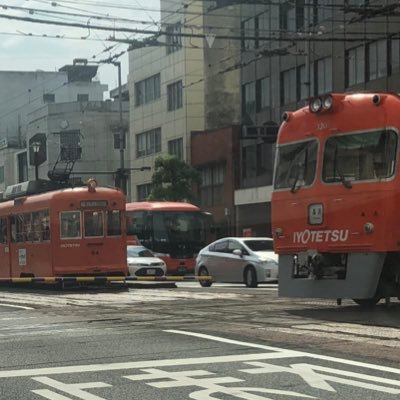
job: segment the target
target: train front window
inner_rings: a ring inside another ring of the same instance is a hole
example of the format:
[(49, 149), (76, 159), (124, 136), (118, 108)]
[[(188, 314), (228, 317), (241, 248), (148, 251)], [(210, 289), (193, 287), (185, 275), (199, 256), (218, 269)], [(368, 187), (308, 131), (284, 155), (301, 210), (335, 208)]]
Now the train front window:
[(110, 236), (120, 236), (121, 234), (121, 212), (118, 210), (107, 211), (107, 235)]
[(169, 252), (175, 248), (176, 244), (185, 245), (195, 252), (199, 251), (205, 244), (205, 227), (206, 221), (203, 215), (198, 212), (186, 212), (173, 211), (169, 212), (153, 212), (153, 238), (157, 246), (161, 248), (166, 247), (164, 251), (158, 250), (161, 252)]
[(104, 231), (103, 212), (95, 211), (84, 211), (84, 231), (85, 237), (99, 237), (104, 236)]
[(274, 184), (274, 189), (292, 189), (299, 188), (303, 186), (309, 186), (314, 182), (316, 171), (316, 165), (318, 144), (316, 140), (311, 140), (309, 141), (301, 142), (283, 145), (279, 146), (277, 150), (277, 163)]
[(60, 212), (60, 239), (66, 239), (81, 238), (81, 230), (80, 211), (69, 211), (65, 212)]
[(358, 133), (330, 137), (326, 142), (324, 154), (323, 173), (323, 181), (327, 183), (350, 181), (364, 181), (385, 179), (393, 176), (395, 169), (397, 142), (397, 136), (394, 131), (386, 130)]

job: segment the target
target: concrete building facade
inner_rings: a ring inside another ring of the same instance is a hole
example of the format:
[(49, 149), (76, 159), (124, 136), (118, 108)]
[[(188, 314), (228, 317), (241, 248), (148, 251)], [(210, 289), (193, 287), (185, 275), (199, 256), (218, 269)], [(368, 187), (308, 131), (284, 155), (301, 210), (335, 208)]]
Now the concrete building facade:
[(28, 176), (29, 148), (27, 138), (31, 115), (34, 111), (48, 104), (70, 102), (77, 102), (82, 103), (90, 101), (102, 101), (104, 92), (108, 87), (93, 79), (97, 71), (97, 66), (85, 65), (78, 61), (71, 65), (61, 68), (58, 72), (38, 71), (0, 71), (0, 84), (2, 88), (0, 95), (0, 191), (8, 185), (28, 180), (34, 176)]
[[(239, 70), (226, 71), (228, 65), (239, 60), (239, 43), (218, 38), (214, 35), (228, 32), (232, 24), (238, 24), (239, 7), (222, 14), (219, 9), (212, 13), (206, 13), (211, 2), (193, 2), (189, 3), (161, 1), (161, 18), (166, 35), (160, 39), (160, 45), (131, 51), (129, 59), (129, 91), (131, 95), (130, 110), (130, 126), (131, 144), (129, 149), (132, 168), (153, 167), (156, 157), (163, 153), (172, 154), (190, 163), (191, 159), (191, 132), (220, 127), (239, 122), (240, 110), (240, 99)], [(135, 200), (144, 200), (151, 192), (151, 178), (153, 171), (131, 174), (130, 189), (130, 199)], [(205, 37), (185, 37), (180, 34), (208, 35)]]
[[(40, 142), (43, 155), (43, 162), (38, 168), (38, 179), (48, 179), (48, 172), (53, 170), (62, 171), (67, 167), (68, 158), (76, 158), (71, 177), (80, 178), (85, 181), (90, 177), (95, 177), (99, 185), (106, 186), (116, 186), (116, 172), (119, 167), (119, 140), (120, 122), (119, 103), (112, 101), (91, 101), (83, 103), (77, 102), (51, 104), (45, 105), (30, 114), (29, 119), (27, 139), (28, 149), (32, 148), (33, 143)], [(28, 157), (29, 171), (28, 175), (33, 178), (35, 171), (34, 152), (28, 151)], [(128, 102), (123, 102), (123, 120), (124, 128), (127, 129), (128, 121)]]

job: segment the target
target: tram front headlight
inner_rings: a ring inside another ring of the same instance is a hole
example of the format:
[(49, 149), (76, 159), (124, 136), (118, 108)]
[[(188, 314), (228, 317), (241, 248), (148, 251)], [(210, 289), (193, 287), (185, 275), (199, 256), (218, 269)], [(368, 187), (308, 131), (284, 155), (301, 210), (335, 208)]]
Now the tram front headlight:
[(332, 108), (333, 104), (333, 97), (331, 95), (327, 95), (323, 97), (322, 102), (322, 106), (324, 110), (328, 110)]
[(364, 231), (366, 234), (370, 234), (373, 233), (374, 229), (374, 224), (373, 224), (369, 222), (368, 222), (364, 224)]
[(316, 113), (320, 111), (322, 107), (322, 100), (318, 97), (311, 99), (309, 104), (309, 108), (312, 113)]

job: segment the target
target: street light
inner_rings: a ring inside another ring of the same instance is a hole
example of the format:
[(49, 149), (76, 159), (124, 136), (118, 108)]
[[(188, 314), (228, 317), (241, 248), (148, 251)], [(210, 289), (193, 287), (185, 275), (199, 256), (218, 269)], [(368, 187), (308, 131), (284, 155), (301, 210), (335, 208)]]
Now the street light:
[(38, 180), (38, 156), (40, 149), (41, 144), (38, 142), (34, 142), (33, 144), (32, 142), (32, 147), (34, 155), (35, 174), (35, 180)]

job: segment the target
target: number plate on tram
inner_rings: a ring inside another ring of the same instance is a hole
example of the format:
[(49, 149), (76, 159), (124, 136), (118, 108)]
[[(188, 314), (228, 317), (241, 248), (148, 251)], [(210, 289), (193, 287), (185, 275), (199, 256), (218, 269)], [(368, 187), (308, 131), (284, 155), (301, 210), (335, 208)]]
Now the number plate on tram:
[(321, 204), (310, 204), (308, 210), (308, 218), (309, 224), (314, 225), (323, 223), (323, 205)]

